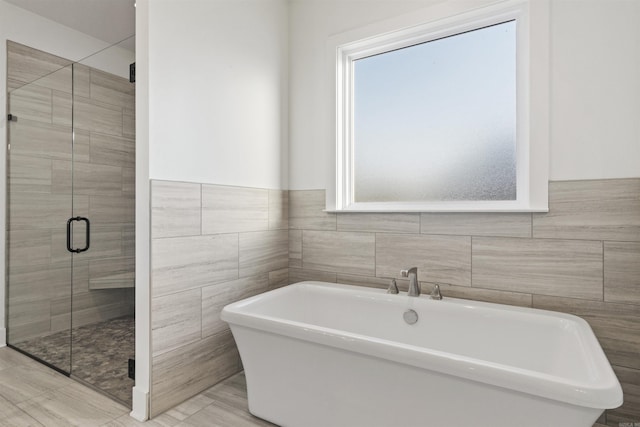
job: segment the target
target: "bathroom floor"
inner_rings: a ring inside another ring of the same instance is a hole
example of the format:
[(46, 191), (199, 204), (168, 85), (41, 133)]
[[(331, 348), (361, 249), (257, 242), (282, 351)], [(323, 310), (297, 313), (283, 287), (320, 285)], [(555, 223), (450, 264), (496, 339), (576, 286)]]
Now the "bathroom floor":
[[(244, 373), (240, 373), (218, 384), (150, 421), (142, 423), (130, 417), (128, 408), (98, 393), (67, 377), (52, 370), (12, 349), (0, 347), (0, 427), (65, 427), (69, 426), (92, 427), (274, 427), (274, 425), (251, 415), (247, 408), (246, 384)], [(593, 427), (607, 427), (596, 423)]]
[(247, 410), (246, 385), (243, 372), (238, 374), (222, 382), (152, 420), (142, 423), (130, 417), (128, 408), (88, 388), (69, 378), (50, 369), (10, 348), (0, 348), (0, 427), (65, 427), (69, 426), (94, 427), (273, 427), (274, 425), (252, 416)]
[[(133, 316), (127, 316), (72, 329), (72, 353), (71, 372), (73, 376), (89, 383), (130, 407), (132, 388), (135, 382), (128, 377), (128, 358), (135, 358), (135, 322)], [(14, 344), (16, 347), (26, 352), (67, 371), (70, 364), (69, 344), (70, 336), (68, 331), (64, 331), (47, 336)]]

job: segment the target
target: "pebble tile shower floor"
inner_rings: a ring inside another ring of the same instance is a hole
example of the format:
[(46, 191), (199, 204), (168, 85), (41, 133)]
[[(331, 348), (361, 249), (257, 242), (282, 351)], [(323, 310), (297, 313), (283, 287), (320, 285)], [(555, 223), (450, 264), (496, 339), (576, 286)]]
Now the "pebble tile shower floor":
[[(135, 322), (133, 316), (126, 316), (72, 329), (72, 343), (71, 372), (73, 376), (89, 383), (130, 407), (132, 390), (135, 382), (128, 377), (128, 358), (135, 358)], [(69, 368), (69, 345), (70, 335), (68, 330), (51, 335), (17, 343), (16, 347), (26, 352), (65, 370)]]

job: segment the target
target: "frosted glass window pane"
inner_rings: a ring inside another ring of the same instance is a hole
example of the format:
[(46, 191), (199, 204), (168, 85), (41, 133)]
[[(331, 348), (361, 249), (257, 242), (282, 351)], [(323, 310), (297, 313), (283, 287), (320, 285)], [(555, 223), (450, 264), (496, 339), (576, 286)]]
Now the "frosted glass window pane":
[(354, 173), (354, 202), (409, 201), (435, 201), (516, 200), (516, 22), (512, 21), (484, 28), (354, 61)]

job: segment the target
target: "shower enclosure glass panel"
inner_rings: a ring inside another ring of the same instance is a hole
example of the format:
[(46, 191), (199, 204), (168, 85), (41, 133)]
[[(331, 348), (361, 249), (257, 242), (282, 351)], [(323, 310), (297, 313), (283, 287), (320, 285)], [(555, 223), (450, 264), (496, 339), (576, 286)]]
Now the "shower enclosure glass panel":
[(71, 290), (69, 284), (72, 268), (72, 254), (66, 250), (65, 223), (72, 213), (71, 169), (57, 167), (72, 162), (72, 120), (71, 107), (72, 85), (72, 65), (64, 66), (64, 60), (37, 51), (32, 52), (17, 44), (10, 44), (8, 51), (9, 59), (13, 66), (8, 69), (8, 107), (12, 117), (8, 122), (9, 147), (8, 156), (8, 191), (7, 228), (8, 254), (7, 321), (8, 343), (65, 372), (70, 372), (71, 356), (69, 325), (72, 311)]
[(9, 41), (8, 46), (9, 111), (16, 120), (9, 120), (8, 199), (8, 329), (8, 344), (101, 391), (130, 406), (133, 381), (128, 376), (128, 360), (134, 358), (134, 327), (135, 109), (135, 86), (126, 79), (102, 70), (98, 66), (114, 64), (113, 57), (132, 53), (116, 45), (77, 63)]
[[(134, 237), (135, 207), (134, 189), (135, 185), (135, 85), (124, 78), (98, 69), (93, 65), (106, 62), (99, 57), (112, 55), (121, 47), (116, 45), (74, 66), (74, 159), (73, 163), (74, 215), (89, 218), (91, 231), (90, 249), (74, 255), (72, 327), (72, 375), (97, 387), (124, 402), (130, 402), (134, 381), (128, 378), (128, 359), (134, 359)], [(82, 233), (73, 235), (75, 248), (84, 245), (83, 225), (78, 225)]]

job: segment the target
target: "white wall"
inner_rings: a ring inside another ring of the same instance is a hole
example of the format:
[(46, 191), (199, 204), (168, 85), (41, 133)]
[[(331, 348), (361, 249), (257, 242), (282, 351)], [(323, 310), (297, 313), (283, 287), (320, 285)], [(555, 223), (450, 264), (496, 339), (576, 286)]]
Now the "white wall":
[(551, 119), (550, 178), (554, 180), (640, 177), (640, 0), (553, 0), (551, 6)]
[(150, 178), (269, 188), (287, 188), (287, 49), (287, 0), (157, 0), (149, 3), (149, 34)]
[[(71, 60), (76, 61), (87, 57), (109, 45), (106, 43), (51, 21), (0, 0), (0, 134), (6, 138), (7, 133), (6, 118), (6, 41), (11, 40)], [(0, 150), (0, 221), (3, 225), (0, 230), (0, 240), (5, 242), (6, 204), (6, 150)], [(128, 76), (128, 64), (133, 61), (133, 54), (120, 51), (110, 55), (108, 64), (101, 61), (93, 63), (108, 71), (118, 70), (123, 66), (123, 75)], [(5, 293), (3, 284), (0, 293), (0, 346), (5, 344)], [(5, 244), (1, 244), (0, 249), (0, 268), (5, 272)]]
[(149, 179), (158, 179), (280, 189), (287, 189), (288, 179), (288, 15), (287, 0), (137, 0), (136, 33), (137, 53), (136, 144), (137, 148), (136, 171), (136, 363), (137, 377), (134, 391), (132, 416), (140, 420), (147, 418), (150, 377), (150, 312)]
[[(551, 91), (550, 180), (615, 178), (640, 176), (640, 38), (640, 0), (551, 0)], [(304, 0), (292, 2), (290, 13), (290, 118), (289, 189), (312, 189), (327, 188), (327, 166), (335, 138), (330, 116), (333, 112), (330, 100), (332, 88), (328, 88), (326, 40), (332, 35), (429, 6), (435, 2), (423, 1)]]

